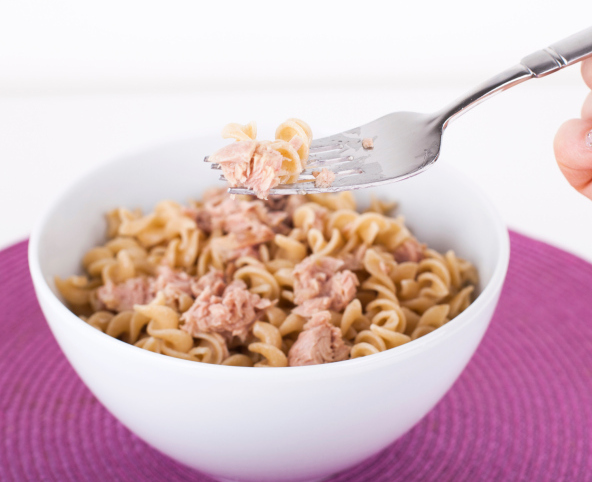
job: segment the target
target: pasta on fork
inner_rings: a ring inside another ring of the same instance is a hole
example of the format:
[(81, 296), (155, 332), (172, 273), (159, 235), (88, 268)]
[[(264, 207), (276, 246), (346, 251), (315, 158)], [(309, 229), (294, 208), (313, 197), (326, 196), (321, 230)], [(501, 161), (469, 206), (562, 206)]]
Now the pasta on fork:
[[(222, 131), (222, 137), (237, 141), (217, 151), (208, 157), (208, 161), (216, 164), (222, 170), (224, 177), (229, 183), (231, 187), (242, 187), (251, 189), (256, 196), (262, 199), (267, 199), (270, 190), (281, 184), (291, 184), (299, 182), (300, 175), (306, 167), (312, 138), (312, 132), (308, 124), (301, 120), (293, 118), (284, 122), (277, 128), (274, 141), (256, 141), (257, 128), (254, 122), (243, 125), (232, 123), (225, 126)], [(326, 169), (313, 172), (313, 178), (308, 180), (318, 186), (325, 187), (329, 186), (336, 176)]]

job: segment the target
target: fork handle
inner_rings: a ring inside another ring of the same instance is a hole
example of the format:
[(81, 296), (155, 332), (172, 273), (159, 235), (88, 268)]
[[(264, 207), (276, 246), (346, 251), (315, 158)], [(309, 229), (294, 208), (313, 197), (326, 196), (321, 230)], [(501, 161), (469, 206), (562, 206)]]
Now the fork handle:
[(520, 63), (490, 79), (442, 110), (437, 115), (437, 119), (445, 129), (451, 120), (458, 117), (483, 101), (500, 92), (532, 78), (543, 77), (582, 60), (592, 55), (592, 26), (553, 44), (547, 48), (533, 53), (523, 58)]
[(540, 50), (523, 58), (520, 62), (532, 72), (534, 77), (542, 77), (584, 59), (592, 54), (592, 26), (555, 43), (546, 49)]

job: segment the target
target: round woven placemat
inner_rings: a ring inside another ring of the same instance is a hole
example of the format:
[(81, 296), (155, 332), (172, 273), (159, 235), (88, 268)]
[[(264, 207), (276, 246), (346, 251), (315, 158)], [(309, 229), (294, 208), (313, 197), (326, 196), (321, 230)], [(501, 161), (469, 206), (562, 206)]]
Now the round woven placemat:
[[(463, 374), (443, 400), (410, 432), (376, 456), (347, 471), (328, 479), (332, 482), (359, 481), (571, 481), (592, 480), (592, 266), (577, 257), (512, 232), (510, 269), (498, 309), (484, 340)], [(0, 481), (44, 480), (67, 481), (212, 481), (209, 477), (175, 462), (143, 443), (107, 412), (81, 382), (60, 351), (49, 330), (35, 298), (26, 260), (26, 241), (0, 252)]]

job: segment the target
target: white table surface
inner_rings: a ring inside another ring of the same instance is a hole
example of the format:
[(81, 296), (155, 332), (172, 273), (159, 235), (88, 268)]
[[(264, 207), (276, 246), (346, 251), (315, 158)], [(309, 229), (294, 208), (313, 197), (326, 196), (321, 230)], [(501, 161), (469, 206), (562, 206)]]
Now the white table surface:
[[(252, 119), (258, 121), (260, 138), (272, 135), (277, 124), (289, 117), (299, 117), (310, 123), (314, 133), (320, 136), (355, 126), (395, 110), (432, 111), (461, 94), (464, 88), (415, 88), (330, 90), (326, 89), (305, 89), (191, 92), (117, 93), (41, 96), (0, 96), (0, 248), (26, 237), (44, 206), (63, 188), (89, 169), (118, 155), (177, 138), (204, 135), (218, 136), (222, 126), (229, 121), (246, 122)], [(592, 261), (592, 202), (573, 190), (562, 177), (554, 160), (552, 142), (557, 128), (564, 120), (577, 116), (586, 92), (584, 85), (576, 82), (557, 85), (543, 80), (525, 84), (493, 98), (454, 122), (447, 131), (440, 162), (451, 163), (466, 172), (492, 199), (511, 228), (554, 244)]]

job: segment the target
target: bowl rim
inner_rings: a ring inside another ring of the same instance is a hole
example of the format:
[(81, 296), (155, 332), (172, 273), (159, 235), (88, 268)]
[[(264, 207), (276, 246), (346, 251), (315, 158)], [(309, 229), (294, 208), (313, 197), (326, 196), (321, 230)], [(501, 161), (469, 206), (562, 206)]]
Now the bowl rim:
[(201, 363), (177, 358), (148, 351), (110, 336), (87, 324), (67, 308), (50, 287), (42, 273), (39, 255), (41, 237), (59, 204), (70, 196), (80, 183), (86, 181), (101, 171), (110, 169), (114, 166), (130, 159), (145, 155), (153, 151), (175, 147), (187, 142), (198, 143), (212, 142), (213, 136), (194, 136), (153, 144), (138, 150), (125, 152), (85, 172), (72, 181), (49, 201), (34, 226), (29, 240), (28, 253), (29, 269), (38, 299), (48, 302), (60, 316), (63, 322), (70, 324), (76, 330), (81, 330), (91, 337), (96, 336), (104, 345), (112, 350), (122, 350), (126, 356), (136, 358), (140, 362), (161, 364), (163, 369), (168, 364), (172, 370), (203, 372), (209, 375), (251, 377), (261, 378), (268, 376), (275, 378), (281, 374), (282, 380), (286, 377), (334, 376), (343, 373), (369, 369), (378, 364), (392, 364), (401, 359), (414, 355), (419, 351), (424, 351), (434, 344), (438, 344), (469, 323), (472, 316), (487, 307), (493, 298), (499, 295), (508, 269), (510, 253), (509, 231), (493, 203), (475, 183), (466, 175), (453, 166), (446, 164), (445, 168), (454, 172), (454, 176), (470, 191), (473, 199), (478, 199), (492, 222), (499, 254), (491, 278), (479, 295), (468, 308), (443, 326), (419, 338), (401, 346), (368, 356), (331, 363), (297, 367), (275, 367), (271, 370), (258, 370), (251, 367), (239, 367)]

